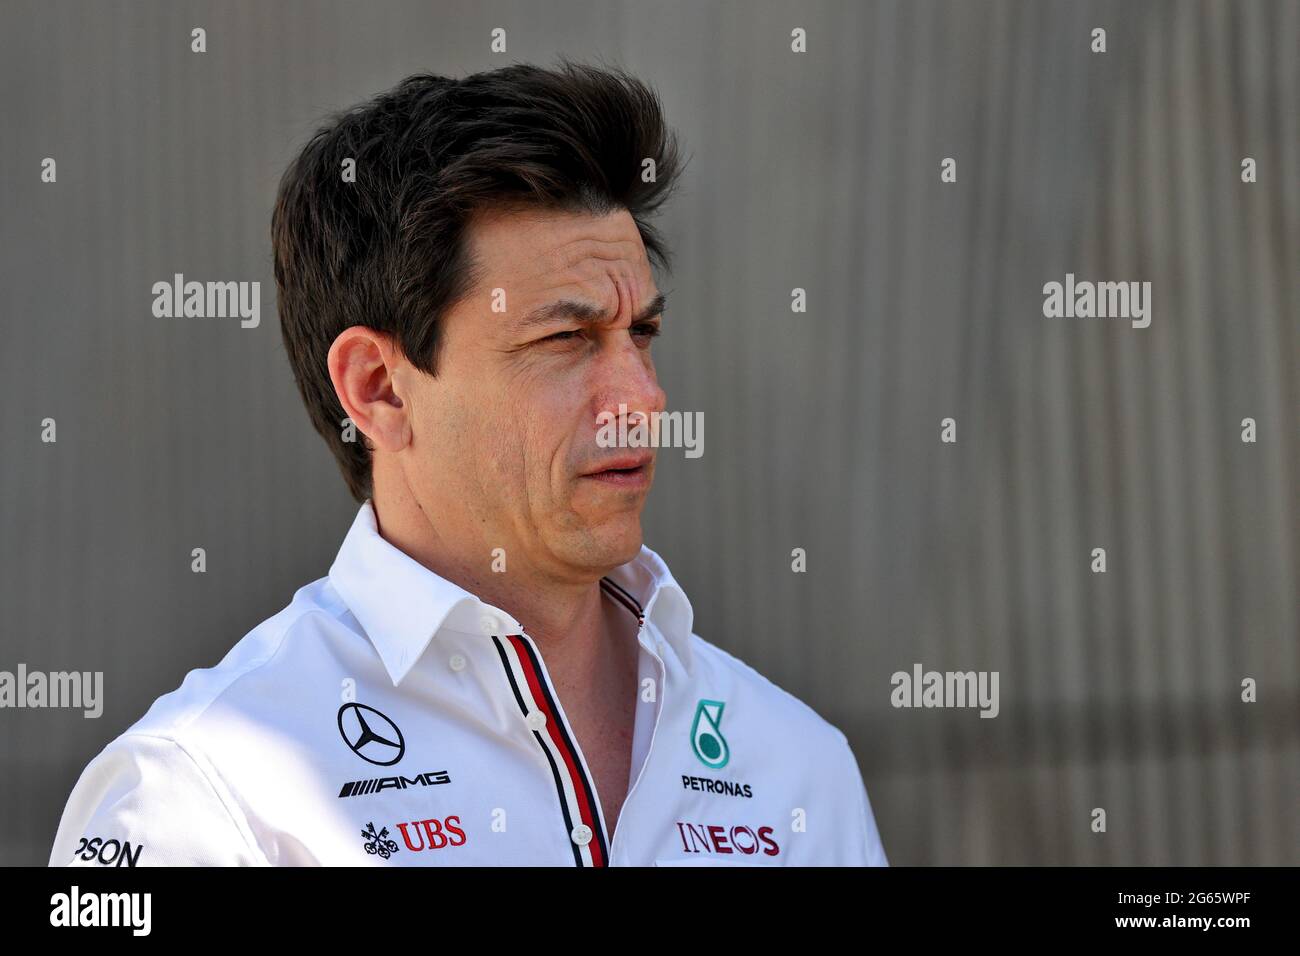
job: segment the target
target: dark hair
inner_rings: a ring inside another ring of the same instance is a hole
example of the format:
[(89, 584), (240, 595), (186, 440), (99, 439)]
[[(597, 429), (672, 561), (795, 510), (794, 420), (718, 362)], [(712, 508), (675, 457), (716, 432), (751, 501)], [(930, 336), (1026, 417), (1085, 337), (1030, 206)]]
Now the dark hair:
[[(391, 335), (411, 364), (431, 375), (436, 373), (443, 315), (473, 289), (477, 279), (467, 242), (467, 225), (480, 209), (535, 207), (600, 215), (623, 208), (633, 216), (651, 262), (668, 269), (671, 256), (662, 238), (646, 220), (671, 194), (681, 171), (675, 135), (667, 128), (656, 93), (620, 69), (575, 64), (563, 58), (555, 70), (521, 63), (456, 79), (431, 74), (415, 74), (371, 101), (338, 114), (313, 136), (282, 177), (272, 218), (274, 268), (283, 341), (310, 418), (338, 460), (352, 496), (359, 502), (373, 494), (369, 442), (342, 440), (344, 413), (329, 376), (326, 357), (335, 338), (349, 326), (363, 325)], [(355, 182), (343, 181), (343, 162), (355, 159)], [(654, 160), (654, 181), (643, 181), (643, 162)]]

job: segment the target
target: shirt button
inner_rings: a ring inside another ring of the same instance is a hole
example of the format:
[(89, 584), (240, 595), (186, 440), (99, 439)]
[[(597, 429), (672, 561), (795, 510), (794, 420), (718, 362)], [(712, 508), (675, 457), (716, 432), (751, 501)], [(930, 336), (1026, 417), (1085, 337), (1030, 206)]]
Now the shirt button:
[(484, 615), (480, 617), (479, 623), (482, 633), (486, 636), (500, 635), (502, 628), (499, 619), (491, 615)]
[(593, 834), (592, 829), (584, 824), (580, 824), (571, 831), (571, 838), (573, 843), (580, 846), (584, 846), (591, 842)]
[(546, 714), (539, 710), (533, 710), (527, 714), (525, 721), (527, 726), (534, 731), (540, 731), (546, 726)]
[(455, 654), (451, 656), (449, 663), (450, 667), (453, 671), (459, 672), (464, 670), (467, 664), (465, 657), (459, 654)]

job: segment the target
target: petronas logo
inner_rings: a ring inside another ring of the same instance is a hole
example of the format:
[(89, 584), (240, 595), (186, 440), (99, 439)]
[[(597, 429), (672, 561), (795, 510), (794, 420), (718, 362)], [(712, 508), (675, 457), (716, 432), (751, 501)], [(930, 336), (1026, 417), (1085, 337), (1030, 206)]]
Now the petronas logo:
[(720, 769), (727, 764), (730, 756), (728, 744), (720, 729), (721, 719), (726, 702), (701, 699), (697, 707), (691, 730), (691, 742), (693, 751), (703, 764), (713, 769)]

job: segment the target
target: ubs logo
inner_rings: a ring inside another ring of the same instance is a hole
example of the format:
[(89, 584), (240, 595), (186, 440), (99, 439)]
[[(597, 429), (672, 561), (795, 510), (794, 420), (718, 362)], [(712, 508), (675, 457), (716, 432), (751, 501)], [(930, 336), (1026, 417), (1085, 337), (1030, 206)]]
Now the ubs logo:
[[(433, 818), (396, 824), (406, 848), (413, 852), (463, 846), (468, 841), (458, 815), (450, 815), (443, 819)], [(390, 829), (386, 826), (376, 832), (374, 822), (368, 822), (367, 827), (361, 832), (365, 852), (370, 855), (376, 855), (385, 860), (401, 850), (398, 843), (390, 837)]]
[(367, 854), (377, 855), (386, 860), (399, 850), (397, 843), (390, 838), (387, 826), (376, 833), (373, 822), (369, 822), (366, 829), (361, 831), (364, 842), (364, 849)]
[(405, 747), (403, 735), (395, 723), (374, 708), (356, 703), (348, 703), (339, 708), (337, 720), (340, 733), (344, 741), (353, 753), (370, 763), (382, 766), (388, 766), (398, 763), (404, 755)]
[(436, 818), (416, 821), (397, 823), (398, 829), (408, 850), (415, 851), (440, 849), (449, 846), (454, 847), (466, 844), (466, 835), (460, 824), (460, 817), (452, 814), (441, 821)]

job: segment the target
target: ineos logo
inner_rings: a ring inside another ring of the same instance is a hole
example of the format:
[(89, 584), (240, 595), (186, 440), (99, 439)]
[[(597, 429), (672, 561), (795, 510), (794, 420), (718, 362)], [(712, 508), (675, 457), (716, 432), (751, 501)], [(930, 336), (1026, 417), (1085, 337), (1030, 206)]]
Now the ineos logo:
[(398, 763), (404, 755), (405, 748), (404, 739), (399, 728), (387, 717), (372, 707), (356, 703), (346, 703), (338, 711), (338, 724), (341, 736), (353, 753), (372, 764), (388, 766)]

